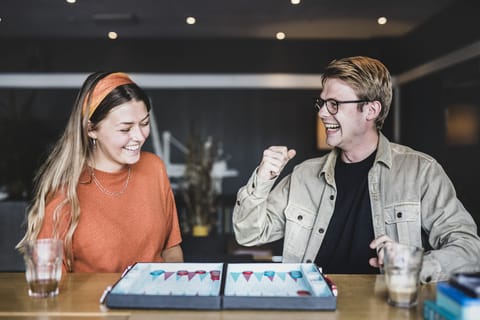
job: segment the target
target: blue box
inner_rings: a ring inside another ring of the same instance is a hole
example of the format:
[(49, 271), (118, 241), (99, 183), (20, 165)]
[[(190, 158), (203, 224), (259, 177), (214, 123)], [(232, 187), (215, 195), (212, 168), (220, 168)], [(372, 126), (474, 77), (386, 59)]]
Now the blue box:
[(434, 301), (429, 300), (425, 300), (424, 302), (424, 306), (423, 313), (424, 320), (456, 320), (456, 317), (451, 313), (437, 305)]
[(465, 293), (446, 282), (437, 283), (437, 292), (436, 303), (437, 305), (453, 314), (458, 320), (476, 320), (480, 319), (480, 298), (474, 298), (467, 295)]

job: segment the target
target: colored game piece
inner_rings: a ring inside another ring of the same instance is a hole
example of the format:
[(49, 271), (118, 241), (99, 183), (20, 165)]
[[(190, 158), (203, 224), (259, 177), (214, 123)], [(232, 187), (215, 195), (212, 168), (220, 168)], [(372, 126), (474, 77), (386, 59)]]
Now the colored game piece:
[(249, 281), (250, 278), (253, 273), (253, 271), (243, 271), (242, 273), (246, 280), (247, 281)]
[(185, 280), (184, 280), (186, 276), (187, 278), (188, 276), (188, 271), (186, 270), (180, 270), (176, 272), (176, 280), (179, 281), (187, 281)]
[(207, 274), (208, 273), (204, 270), (199, 270), (195, 271), (195, 272), (199, 277), (202, 282), (205, 278)]
[(303, 277), (302, 272), (297, 270), (292, 270), (294, 271), (290, 271), (289, 274), (293, 280), (297, 281), (299, 279)]
[(210, 270), (211, 280), (216, 281), (216, 280), (220, 280), (220, 271), (216, 270), (212, 270), (211, 272)]
[(159, 276), (165, 273), (165, 271), (163, 270), (158, 269), (160, 270), (155, 270), (150, 272), (151, 275), (155, 277), (155, 276)]
[(273, 280), (275, 273), (275, 272), (271, 270), (266, 270), (268, 271), (264, 271), (264, 275), (268, 278), (271, 280), (269, 281), (273, 281)]

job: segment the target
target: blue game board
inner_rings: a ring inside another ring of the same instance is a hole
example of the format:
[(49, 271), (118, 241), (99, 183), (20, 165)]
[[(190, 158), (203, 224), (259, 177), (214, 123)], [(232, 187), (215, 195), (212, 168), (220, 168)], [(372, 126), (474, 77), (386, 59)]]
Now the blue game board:
[(220, 294), (223, 263), (138, 263), (128, 270), (123, 276), (113, 287), (107, 298), (107, 306), (113, 308), (148, 308), (171, 309), (221, 309), (221, 298)]
[(223, 309), (291, 309), (334, 310), (336, 306), (336, 299), (321, 273), (314, 264), (259, 263), (257, 264), (229, 264), (227, 268), (223, 301)]
[(125, 273), (113, 287), (108, 295), (106, 305), (111, 308), (145, 308), (168, 309), (293, 309), (318, 310), (334, 310), (336, 306), (336, 299), (321, 273), (314, 264), (292, 264), (270, 263), (238, 264), (206, 263), (137, 263)]

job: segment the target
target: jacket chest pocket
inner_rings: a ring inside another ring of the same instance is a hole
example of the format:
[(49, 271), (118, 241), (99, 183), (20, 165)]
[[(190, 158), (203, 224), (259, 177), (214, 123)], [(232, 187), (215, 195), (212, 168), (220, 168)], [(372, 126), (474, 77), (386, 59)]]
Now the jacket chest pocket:
[(393, 205), (389, 206), (384, 209), (386, 229), (386, 234), (395, 240), (401, 243), (413, 245), (421, 247), (422, 246), (421, 237), (421, 226), (420, 203), (398, 203)]
[(294, 205), (289, 204), (285, 210), (286, 221), (284, 246), (290, 251), (303, 256), (312, 230), (316, 215), (316, 213)]

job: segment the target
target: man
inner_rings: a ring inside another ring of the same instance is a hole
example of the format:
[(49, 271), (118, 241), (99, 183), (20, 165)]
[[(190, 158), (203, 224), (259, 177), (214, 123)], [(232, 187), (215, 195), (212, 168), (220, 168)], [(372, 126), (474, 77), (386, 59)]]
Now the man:
[(240, 189), (233, 215), (234, 230), (238, 243), (248, 246), (262, 244), (284, 238), (283, 262), (315, 262), (327, 273), (378, 273), (378, 267), (383, 264), (382, 248), (385, 242), (392, 241), (423, 247), (425, 251), (423, 265), (420, 277), (423, 283), (448, 279), (452, 272), (480, 270), (480, 241), (474, 221), (457, 198), (452, 183), (440, 165), (431, 157), (407, 147), (389, 142), (380, 130), (388, 113), (392, 98), (392, 87), (390, 73), (380, 61), (366, 57), (351, 57), (333, 61), (327, 66), (322, 78), (322, 89), (315, 105), (326, 129), (327, 143), (334, 149), (323, 157), (308, 160), (295, 167), (293, 171), (272, 188), (278, 176), (289, 160), (295, 156), (295, 150), (282, 146), (272, 146), (264, 151), (262, 161), (245, 186)]

